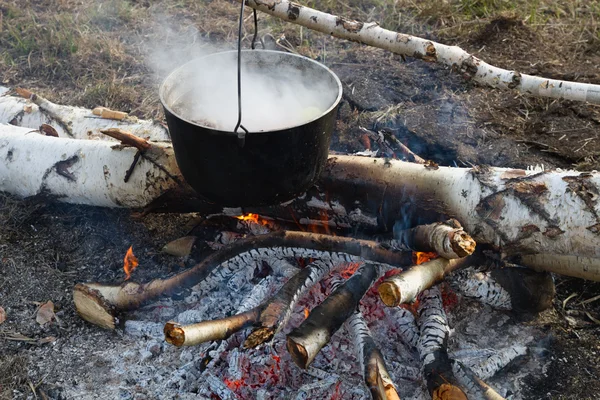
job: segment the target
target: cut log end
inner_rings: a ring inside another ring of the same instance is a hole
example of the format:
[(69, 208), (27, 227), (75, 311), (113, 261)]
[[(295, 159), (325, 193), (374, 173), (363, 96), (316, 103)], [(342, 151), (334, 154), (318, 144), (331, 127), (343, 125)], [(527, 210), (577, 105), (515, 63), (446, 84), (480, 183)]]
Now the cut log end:
[(432, 400), (467, 400), (467, 397), (463, 391), (458, 387), (454, 385), (448, 383), (444, 383), (434, 390), (432, 394)]
[(100, 292), (83, 284), (77, 284), (73, 290), (73, 297), (76, 309), (79, 315), (85, 320), (91, 323), (107, 329), (115, 329), (116, 323), (117, 323), (116, 312), (113, 306), (102, 296)]
[(308, 353), (305, 347), (301, 344), (296, 342), (293, 337), (288, 336), (287, 341), (287, 349), (293, 361), (302, 369), (306, 369), (309, 364), (309, 358)]
[(398, 286), (390, 282), (384, 282), (379, 285), (378, 290), (379, 296), (386, 306), (392, 307), (396, 307), (402, 303), (402, 297), (400, 289)]
[(178, 347), (184, 346), (185, 341), (185, 332), (182, 328), (181, 325), (175, 322), (167, 322), (164, 327), (165, 340), (169, 343)]
[(476, 243), (474, 239), (467, 233), (463, 231), (459, 231), (452, 234), (450, 241), (452, 249), (460, 258), (465, 257), (474, 253), (476, 247)]
[(254, 348), (268, 341), (273, 337), (275, 333), (274, 329), (270, 328), (266, 328), (262, 327), (264, 328), (259, 328), (253, 331), (246, 339), (243, 344), (244, 348)]

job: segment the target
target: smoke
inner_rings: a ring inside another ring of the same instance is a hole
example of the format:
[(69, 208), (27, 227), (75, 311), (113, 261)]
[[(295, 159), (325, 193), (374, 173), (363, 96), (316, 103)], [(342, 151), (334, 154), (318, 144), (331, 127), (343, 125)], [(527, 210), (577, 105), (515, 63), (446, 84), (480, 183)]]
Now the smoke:
[[(283, 56), (285, 61), (291, 57), (290, 63), (281, 61), (280, 56), (274, 55), (266, 58), (247, 52), (242, 54), (242, 125), (251, 132), (275, 130), (300, 125), (315, 119), (333, 104), (337, 95), (337, 89), (327, 75), (305, 68), (298, 64), (293, 56)], [(205, 63), (200, 59), (191, 67), (192, 74), (185, 76), (190, 81), (178, 82), (172, 108), (179, 116), (203, 125), (226, 131), (233, 131), (238, 120), (237, 85), (237, 56), (235, 52), (210, 56)]]
[[(160, 43), (154, 43), (146, 58), (148, 65), (154, 72), (158, 81), (163, 81), (168, 74), (190, 61), (194, 60), (189, 72), (184, 73), (173, 82), (173, 89), (167, 99), (169, 107), (179, 116), (187, 120), (225, 131), (233, 131), (238, 119), (237, 76), (237, 56), (235, 52), (220, 56), (211, 54), (235, 49), (235, 43), (209, 44), (195, 27), (176, 25), (162, 16), (156, 16), (155, 29), (160, 29)], [(318, 79), (295, 62), (287, 63), (262, 62), (263, 58), (258, 57), (261, 61), (242, 65), (242, 125), (251, 132), (269, 131), (297, 126), (315, 119), (332, 105), (338, 94), (333, 80), (325, 74), (317, 73)], [(256, 58), (249, 56), (242, 56), (243, 60)], [(209, 55), (209, 61), (200, 61)]]

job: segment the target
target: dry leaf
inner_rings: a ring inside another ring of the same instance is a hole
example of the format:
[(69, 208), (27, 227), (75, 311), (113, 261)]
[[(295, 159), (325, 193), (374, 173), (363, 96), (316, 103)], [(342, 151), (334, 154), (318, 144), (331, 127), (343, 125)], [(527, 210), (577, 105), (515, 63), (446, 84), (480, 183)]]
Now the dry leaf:
[(51, 300), (41, 305), (37, 312), (36, 321), (38, 324), (43, 325), (51, 321), (55, 318), (54, 305)]
[(0, 306), (0, 324), (2, 324), (6, 319), (6, 313), (4, 309)]
[(163, 247), (162, 250), (165, 253), (179, 257), (184, 257), (189, 255), (197, 238), (194, 236), (185, 236), (170, 242)]

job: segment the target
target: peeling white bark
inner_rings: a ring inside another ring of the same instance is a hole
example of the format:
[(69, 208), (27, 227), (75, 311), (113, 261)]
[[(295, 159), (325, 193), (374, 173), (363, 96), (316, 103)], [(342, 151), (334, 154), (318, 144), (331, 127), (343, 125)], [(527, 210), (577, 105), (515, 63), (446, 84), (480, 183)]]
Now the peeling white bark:
[(459, 47), (445, 45), (410, 35), (395, 32), (382, 28), (375, 22), (365, 23), (348, 19), (319, 11), (285, 0), (245, 0), (246, 5), (276, 17), (323, 33), (376, 47), (406, 56), (418, 58), (431, 62), (438, 62), (453, 68), (466, 75), (475, 81), (489, 86), (504, 89), (513, 89), (539, 97), (561, 98), (600, 104), (600, 85), (557, 80), (524, 74), (499, 68), (489, 64), (468, 53)]
[(9, 124), (36, 129), (43, 123), (54, 126), (60, 137), (78, 139), (97, 139), (108, 140), (100, 131), (101, 129), (120, 128), (129, 132), (136, 136), (155, 142), (170, 142), (168, 131), (164, 126), (156, 122), (148, 120), (139, 120), (134, 117), (128, 117), (121, 121), (102, 118), (93, 114), (92, 110), (76, 107), (58, 105), (38, 96), (35, 101), (7, 95), (8, 89), (0, 86), (0, 100), (0, 124)]
[[(137, 150), (133, 148), (121, 148), (115, 141), (97, 140), (83, 140), (45, 136), (28, 128), (0, 124), (0, 190), (22, 197), (45, 195), (70, 203), (110, 207), (123, 207), (138, 208), (143, 207), (171, 188), (177, 186), (177, 179), (181, 180), (171, 145), (155, 143), (139, 160), (128, 181), (124, 183), (124, 177), (131, 166)], [(171, 178), (164, 170), (172, 172)]]

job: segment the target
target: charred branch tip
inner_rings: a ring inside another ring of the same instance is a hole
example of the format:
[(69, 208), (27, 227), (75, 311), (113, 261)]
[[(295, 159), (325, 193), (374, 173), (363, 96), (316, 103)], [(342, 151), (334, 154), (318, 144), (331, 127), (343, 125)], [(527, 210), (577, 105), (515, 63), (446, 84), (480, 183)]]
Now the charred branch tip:
[(432, 394), (432, 400), (467, 400), (467, 397), (463, 391), (458, 387), (449, 383), (444, 383), (434, 390)]
[(180, 324), (170, 321), (165, 324), (164, 329), (165, 340), (170, 344), (179, 347), (183, 346), (185, 339), (185, 333)]

